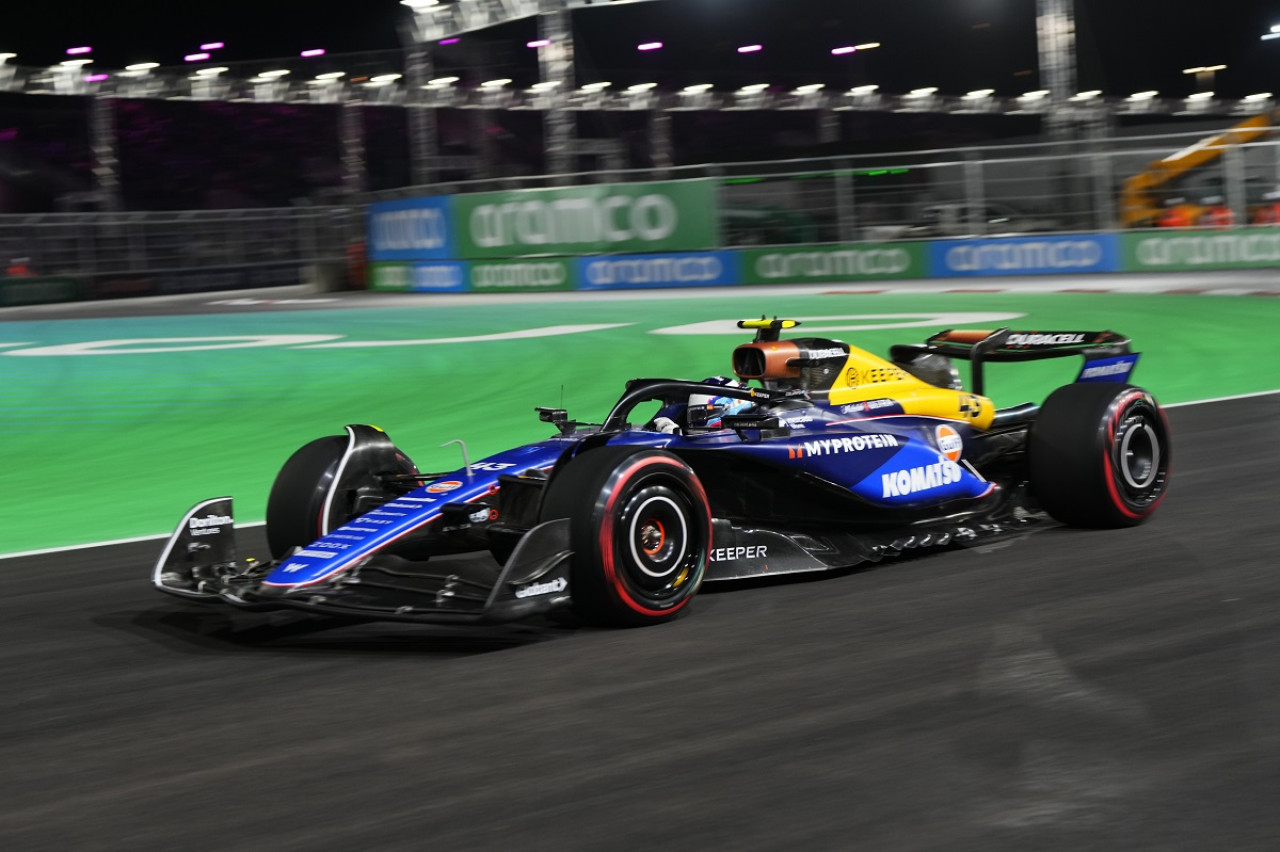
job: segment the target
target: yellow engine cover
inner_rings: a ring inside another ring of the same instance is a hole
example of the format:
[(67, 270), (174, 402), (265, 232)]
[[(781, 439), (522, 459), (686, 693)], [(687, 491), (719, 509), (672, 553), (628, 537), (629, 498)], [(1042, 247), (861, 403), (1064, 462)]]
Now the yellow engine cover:
[(828, 400), (833, 406), (884, 398), (896, 401), (906, 414), (929, 416), (966, 421), (976, 428), (985, 429), (990, 426), (996, 411), (995, 405), (989, 398), (968, 392), (938, 387), (922, 381), (891, 362), (851, 345), (848, 360), (829, 390)]

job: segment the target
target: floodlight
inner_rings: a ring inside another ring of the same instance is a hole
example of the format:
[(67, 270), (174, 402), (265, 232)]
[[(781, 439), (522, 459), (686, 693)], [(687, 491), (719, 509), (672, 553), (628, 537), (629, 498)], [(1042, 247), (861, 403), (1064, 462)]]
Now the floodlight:
[(661, 49), (663, 46), (663, 42), (650, 42), (639, 44), (636, 48), (641, 51), (647, 51)]
[(325, 55), (326, 51), (323, 49), (316, 48), (318, 49), (311, 49), (305, 50), (300, 53), (300, 57), (310, 58)]
[(647, 82), (645, 83), (634, 84), (626, 88), (626, 92), (642, 92), (651, 90), (657, 87), (657, 82)]

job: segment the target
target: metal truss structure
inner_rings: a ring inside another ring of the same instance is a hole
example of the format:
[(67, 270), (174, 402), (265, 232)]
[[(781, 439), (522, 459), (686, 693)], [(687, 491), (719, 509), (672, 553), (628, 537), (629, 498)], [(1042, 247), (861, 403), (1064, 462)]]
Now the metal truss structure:
[[(1228, 100), (1200, 94), (1181, 100), (1146, 96), (1106, 97), (1099, 92), (1075, 92), (1073, 0), (1037, 0), (1037, 30), (1043, 90), (1005, 98), (986, 90), (947, 96), (931, 88), (893, 95), (868, 85), (837, 92), (820, 85), (786, 88), (757, 85), (723, 92), (701, 84), (668, 91), (648, 82), (617, 90), (606, 84), (574, 85), (572, 10), (611, 7), (652, 0), (413, 0), (403, 50), (282, 60), (175, 67), (136, 66), (90, 73), (74, 61), (47, 68), (19, 67), (0, 55), (0, 92), (90, 97), (91, 127), (100, 208), (119, 209), (114, 128), (106, 104), (112, 99), (144, 98), (258, 103), (335, 104), (343, 108), (342, 139), (348, 191), (358, 192), (363, 180), (363, 142), (354, 111), (362, 106), (398, 106), (408, 109), (412, 180), (419, 185), (431, 184), (449, 161), (437, 151), (437, 109), (540, 111), (548, 174), (574, 173), (575, 154), (592, 154), (616, 161), (619, 153), (604, 140), (576, 139), (576, 112), (641, 111), (648, 113), (654, 163), (671, 163), (671, 116), (684, 111), (806, 110), (815, 116), (817, 138), (826, 143), (838, 142), (841, 111), (1041, 116), (1047, 140), (1101, 139), (1119, 116), (1169, 115), (1211, 118), (1269, 113), (1278, 106), (1270, 95)], [(548, 44), (539, 50), (539, 81), (520, 87), (505, 79), (471, 85), (451, 76), (434, 77), (431, 45), (446, 38), (537, 15), (540, 39)]]

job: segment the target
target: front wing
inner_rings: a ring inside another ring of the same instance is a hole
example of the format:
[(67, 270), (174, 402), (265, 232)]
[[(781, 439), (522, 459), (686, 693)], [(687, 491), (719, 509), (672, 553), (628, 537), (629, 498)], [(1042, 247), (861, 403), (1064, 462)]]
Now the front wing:
[(357, 619), (412, 621), (435, 623), (499, 623), (521, 619), (563, 607), (570, 603), (568, 525), (566, 520), (544, 522), (525, 534), (502, 566), (486, 552), (433, 558), (427, 562), (411, 561), (387, 554), (373, 554), (324, 583), (292, 588), (267, 585), (262, 582), (277, 565), (238, 557), (231, 497), (204, 501), (189, 511), (168, 542), (152, 574), (157, 590), (190, 600), (227, 603), (241, 608), (261, 610), (292, 609)]

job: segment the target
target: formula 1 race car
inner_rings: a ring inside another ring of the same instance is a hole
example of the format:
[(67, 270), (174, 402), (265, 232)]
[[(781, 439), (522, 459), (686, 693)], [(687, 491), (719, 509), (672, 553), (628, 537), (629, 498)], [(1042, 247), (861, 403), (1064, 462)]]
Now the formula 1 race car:
[[(591, 624), (634, 625), (668, 620), (686, 608), (703, 582), (847, 568), (912, 549), (974, 542), (1050, 519), (1079, 527), (1124, 527), (1149, 519), (1167, 491), (1170, 454), (1168, 423), (1151, 393), (1126, 383), (1138, 359), (1126, 338), (1112, 332), (946, 330), (919, 344), (892, 346), (888, 360), (834, 339), (780, 337), (797, 321), (760, 319), (737, 323), (756, 336), (732, 351), (733, 379), (635, 379), (599, 425), (575, 422), (561, 409), (537, 409), (558, 434), (443, 473), (424, 473), (378, 428), (359, 424), (302, 446), (283, 464), (269, 495), (265, 521), (271, 561), (239, 560), (229, 497), (205, 501), (189, 511), (166, 545), (153, 573), (154, 586), (171, 595), (256, 609), (288, 608), (349, 618), (492, 624), (570, 607)], [(999, 409), (983, 393), (985, 363), (1074, 356), (1084, 362), (1075, 382), (1055, 389), (1044, 402)], [(951, 359), (972, 364), (968, 391)]]

